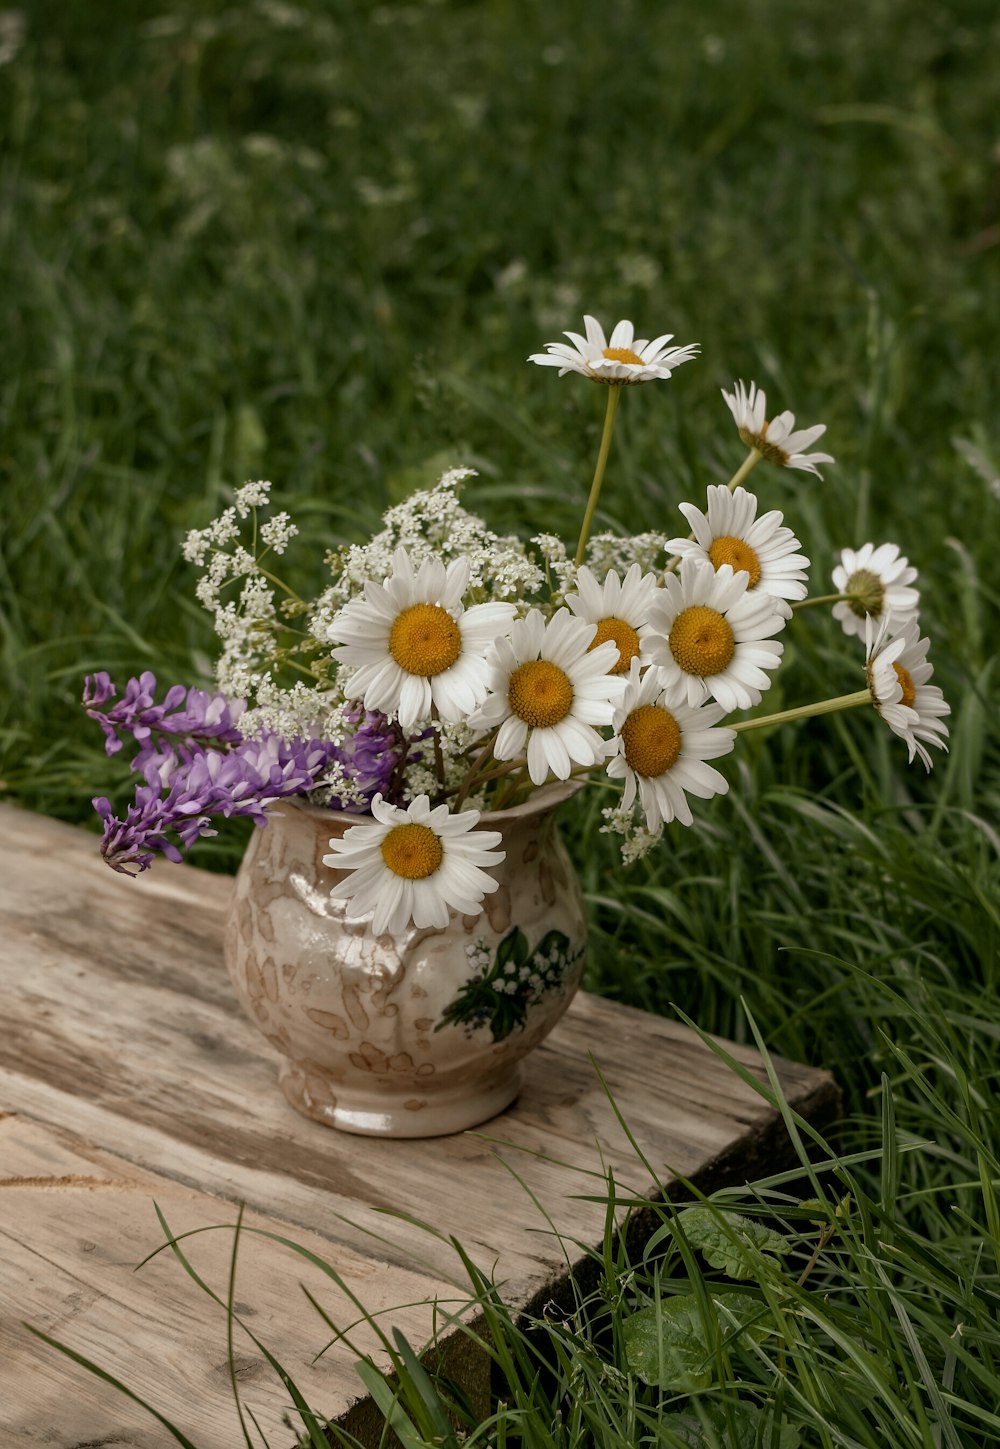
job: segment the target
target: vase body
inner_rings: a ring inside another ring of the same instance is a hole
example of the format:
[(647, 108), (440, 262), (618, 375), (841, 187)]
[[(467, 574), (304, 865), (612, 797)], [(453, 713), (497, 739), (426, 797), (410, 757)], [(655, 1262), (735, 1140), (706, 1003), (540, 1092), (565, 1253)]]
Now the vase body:
[(348, 920), (347, 906), (329, 895), (345, 874), (323, 864), (331, 836), (369, 819), (287, 801), (274, 808), (266, 828), (254, 832), (238, 873), (225, 933), (226, 965), (245, 1011), (283, 1058), (279, 1080), (287, 1098), (302, 1114), (350, 1133), (422, 1138), (456, 1132), (483, 1122), (509, 1106), (521, 1088), (521, 1059), (554, 1027), (579, 985), (585, 959), (586, 917), (576, 872), (558, 835), (553, 810), (571, 791), (557, 784), (538, 791), (521, 807), (482, 816), (482, 827), (501, 830), (506, 859), (490, 871), (500, 882), (479, 916), (462, 916), (451, 910), (446, 928), (408, 928), (398, 935), (373, 936), (370, 925)]

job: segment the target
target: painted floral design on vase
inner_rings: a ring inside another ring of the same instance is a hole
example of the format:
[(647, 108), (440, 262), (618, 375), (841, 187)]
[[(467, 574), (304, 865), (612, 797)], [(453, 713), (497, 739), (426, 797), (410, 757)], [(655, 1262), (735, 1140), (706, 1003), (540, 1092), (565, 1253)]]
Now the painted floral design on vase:
[(587, 919), (575, 870), (557, 832), (554, 810), (578, 787), (554, 784), (537, 791), (522, 806), (482, 816), (482, 827), (502, 830), (506, 860), (492, 869), (500, 884), (476, 917), (451, 912), (448, 925), (374, 937), (367, 925), (348, 921), (346, 909), (328, 893), (343, 876), (322, 863), (331, 839), (359, 819), (289, 800), (270, 813), (268, 827), (254, 833), (237, 876), (225, 934), (226, 965), (245, 1011), (283, 1058), (278, 1076), (286, 1097), (297, 1110), (318, 1121), (348, 1132), (395, 1137), (427, 1137), (456, 1132), (484, 1122), (509, 1106), (521, 1089), (521, 1059), (546, 1037), (568, 1006), (583, 974)]

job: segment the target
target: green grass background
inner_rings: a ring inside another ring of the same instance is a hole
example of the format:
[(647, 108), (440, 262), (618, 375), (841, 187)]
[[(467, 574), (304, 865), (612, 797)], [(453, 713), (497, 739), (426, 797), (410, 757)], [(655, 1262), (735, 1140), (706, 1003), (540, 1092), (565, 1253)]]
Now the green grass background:
[[(978, 1303), (988, 1326), (997, 1297), (996, 1125), (998, 924), (997, 545), (1000, 538), (1000, 123), (995, 100), (1000, 18), (993, 3), (880, 0), (835, 9), (801, 0), (667, 4), (651, 0), (371, 4), (36, 2), (0, 15), (0, 775), (9, 798), (84, 823), (95, 793), (126, 801), (129, 786), (77, 704), (85, 672), (154, 669), (163, 681), (207, 682), (213, 638), (178, 550), (185, 529), (208, 522), (244, 478), (266, 475), (303, 530), (287, 562), (304, 591), (320, 581), (324, 546), (366, 535), (384, 507), (455, 463), (480, 470), (466, 498), (497, 526), (575, 536), (600, 431), (604, 392), (523, 360), (589, 313), (702, 344), (700, 361), (625, 397), (597, 526), (677, 531), (676, 503), (728, 478), (743, 455), (718, 389), (752, 377), (805, 425), (822, 419), (836, 463), (823, 478), (760, 467), (753, 485), (800, 533), (822, 593), (838, 547), (892, 538), (918, 567), (937, 677), (953, 706), (951, 750), (929, 778), (868, 710), (747, 738), (724, 765), (733, 788), (627, 874), (598, 825), (598, 791), (568, 819), (592, 905), (591, 987), (659, 1012), (679, 1005), (706, 1029), (747, 1038), (746, 1001), (771, 1049), (833, 1069), (846, 1092), (845, 1143), (879, 1158), (887, 1100), (910, 1145), (893, 1198), (910, 1232), (953, 1265), (922, 1333), (928, 1369), (958, 1397), (963, 1442), (984, 1443), (996, 1332), (984, 1328), (966, 1362), (947, 1359), (959, 1302)], [(791, 623), (773, 708), (858, 688), (858, 652), (817, 609)], [(196, 853), (202, 864), (232, 870), (243, 839), (237, 830)], [(900, 1403), (935, 1403), (922, 1381), (901, 1376)], [(822, 1281), (860, 1292), (849, 1254)]]

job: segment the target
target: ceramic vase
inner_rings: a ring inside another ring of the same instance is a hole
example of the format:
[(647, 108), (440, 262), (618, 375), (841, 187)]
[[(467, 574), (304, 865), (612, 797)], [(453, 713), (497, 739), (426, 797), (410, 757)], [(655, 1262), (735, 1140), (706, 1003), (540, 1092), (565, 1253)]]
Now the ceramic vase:
[(369, 925), (349, 920), (346, 906), (329, 895), (344, 874), (323, 864), (331, 837), (368, 818), (289, 801), (275, 807), (265, 828), (255, 831), (237, 875), (225, 933), (226, 964), (244, 1010), (282, 1057), (278, 1078), (288, 1100), (300, 1113), (329, 1126), (354, 1133), (414, 1138), (449, 1134), (480, 1124), (508, 1107), (521, 1089), (521, 1060), (551, 1031), (579, 986), (586, 950), (586, 917), (577, 876), (557, 830), (554, 812), (573, 788), (555, 784), (536, 791), (525, 804), (482, 816), (481, 827), (502, 831), (506, 859), (492, 870), (500, 884), (476, 917), (450, 912), (448, 925), (374, 937)]

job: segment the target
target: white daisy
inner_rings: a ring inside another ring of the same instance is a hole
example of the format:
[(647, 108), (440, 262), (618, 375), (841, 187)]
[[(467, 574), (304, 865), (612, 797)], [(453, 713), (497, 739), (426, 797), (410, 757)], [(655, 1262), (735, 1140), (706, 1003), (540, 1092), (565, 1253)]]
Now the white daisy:
[(618, 656), (618, 646), (610, 639), (590, 650), (597, 629), (561, 607), (547, 624), (539, 610), (531, 610), (525, 619), (513, 622), (509, 638), (497, 639), (491, 654), (490, 695), (468, 722), (473, 728), (486, 731), (499, 727), (492, 751), (497, 760), (512, 760), (526, 754), (530, 780), (540, 786), (551, 772), (558, 779), (568, 779), (574, 765), (588, 767), (604, 762), (608, 744), (594, 728), (611, 725), (615, 705), (624, 691), (625, 681), (609, 673)]
[(628, 674), (633, 658), (639, 658), (644, 665), (649, 662), (643, 643), (650, 633), (649, 611), (658, 589), (656, 575), (652, 573), (643, 574), (640, 563), (631, 564), (622, 581), (615, 569), (609, 570), (602, 586), (588, 567), (582, 566), (577, 570), (576, 579), (577, 593), (566, 594), (565, 603), (578, 618), (596, 626), (596, 633), (590, 647), (591, 651), (610, 639), (618, 648), (618, 659), (609, 672), (615, 675)]
[(655, 634), (649, 643), (652, 660), (667, 671), (667, 684), (677, 680), (684, 682), (686, 703), (695, 707), (713, 696), (727, 713), (756, 705), (771, 681), (765, 671), (777, 668), (784, 646), (770, 638), (782, 629), (785, 620), (774, 598), (748, 589), (750, 575), (724, 564), (716, 570), (697, 558), (683, 559), (677, 572), (668, 574), (653, 606), (650, 620)]
[[(802, 545), (789, 528), (783, 525), (783, 514), (776, 509), (756, 518), (758, 499), (740, 486), (732, 491), (725, 484), (708, 487), (707, 514), (688, 502), (679, 505), (694, 534), (694, 539), (674, 538), (665, 545), (682, 558), (693, 557), (711, 563), (714, 569), (728, 563), (736, 573), (745, 572), (749, 575), (748, 588), (778, 600), (798, 600), (806, 597), (808, 558), (798, 552)], [(791, 614), (784, 603), (781, 612)]]
[(569, 331), (564, 334), (573, 345), (558, 342), (546, 344), (546, 353), (532, 355), (527, 359), (540, 365), (558, 367), (560, 376), (572, 370), (599, 382), (609, 384), (636, 384), (670, 377), (672, 370), (698, 356), (699, 343), (670, 348), (666, 346), (674, 334), (665, 334), (651, 341), (634, 338), (632, 321), (618, 321), (608, 341), (600, 324), (592, 316), (585, 316), (586, 337)]
[(815, 464), (834, 462), (833, 456), (822, 453), (804, 453), (826, 430), (824, 423), (794, 433), (794, 415), (787, 410), (768, 422), (765, 417), (766, 395), (751, 382), (748, 392), (741, 380), (734, 385), (734, 394), (722, 392), (743, 441), (767, 460), (778, 465), (809, 471), (821, 477)]
[(331, 889), (331, 897), (349, 902), (351, 918), (360, 919), (372, 914), (371, 931), (376, 936), (399, 933), (412, 922), (417, 928), (447, 926), (450, 908), (462, 915), (478, 916), (483, 896), (497, 890), (498, 882), (480, 867), (500, 863), (506, 854), (495, 849), (502, 841), (500, 832), (474, 830), (481, 816), (473, 809), (453, 815), (445, 804), (431, 810), (428, 795), (419, 795), (404, 809), (392, 806), (377, 794), (370, 805), (376, 823), (351, 826), (342, 837), (329, 840), (333, 853), (323, 857), (323, 864), (348, 875)]
[(891, 542), (876, 546), (868, 542), (857, 551), (847, 548), (841, 551), (840, 560), (832, 575), (837, 592), (855, 595), (852, 599), (839, 602), (833, 606), (832, 613), (840, 622), (847, 636), (865, 637), (866, 619), (869, 615), (877, 622), (890, 613), (893, 617), (893, 630), (897, 633), (909, 617), (915, 617), (919, 606), (919, 591), (909, 586), (917, 579), (917, 572), (900, 553), (899, 547)]
[(944, 741), (949, 733), (942, 719), (952, 712), (939, 687), (929, 683), (934, 667), (926, 660), (930, 640), (920, 638), (918, 620), (912, 616), (895, 632), (897, 621), (887, 614), (879, 624), (870, 616), (866, 619), (867, 677), (873, 704), (890, 729), (907, 743), (910, 764), (918, 753), (928, 772), (932, 763), (926, 744), (948, 751)]
[(456, 559), (446, 567), (438, 557), (425, 559), (417, 572), (402, 545), (393, 554), (393, 574), (382, 584), (366, 581), (364, 596), (351, 600), (331, 621), (328, 638), (342, 646), (331, 651), (336, 660), (355, 671), (344, 684), (348, 695), (363, 698), (364, 707), (388, 714), (396, 711), (403, 730), (430, 717), (432, 706), (444, 722), (457, 724), (485, 699), (488, 670), (485, 658), (487, 646), (507, 631), (516, 611), (514, 604), (501, 602), (478, 604), (464, 610), (461, 601), (469, 579), (469, 559)]
[(684, 685), (677, 681), (665, 686), (665, 674), (655, 666), (641, 674), (638, 660), (633, 661), (625, 694), (613, 720), (617, 752), (606, 767), (609, 777), (625, 780), (622, 809), (631, 809), (637, 790), (648, 828), (653, 831), (675, 819), (688, 826), (693, 818), (685, 793), (704, 799), (729, 791), (726, 777), (704, 762), (732, 751), (736, 737), (735, 730), (713, 728), (724, 714), (720, 705), (713, 703), (692, 708), (686, 702)]

